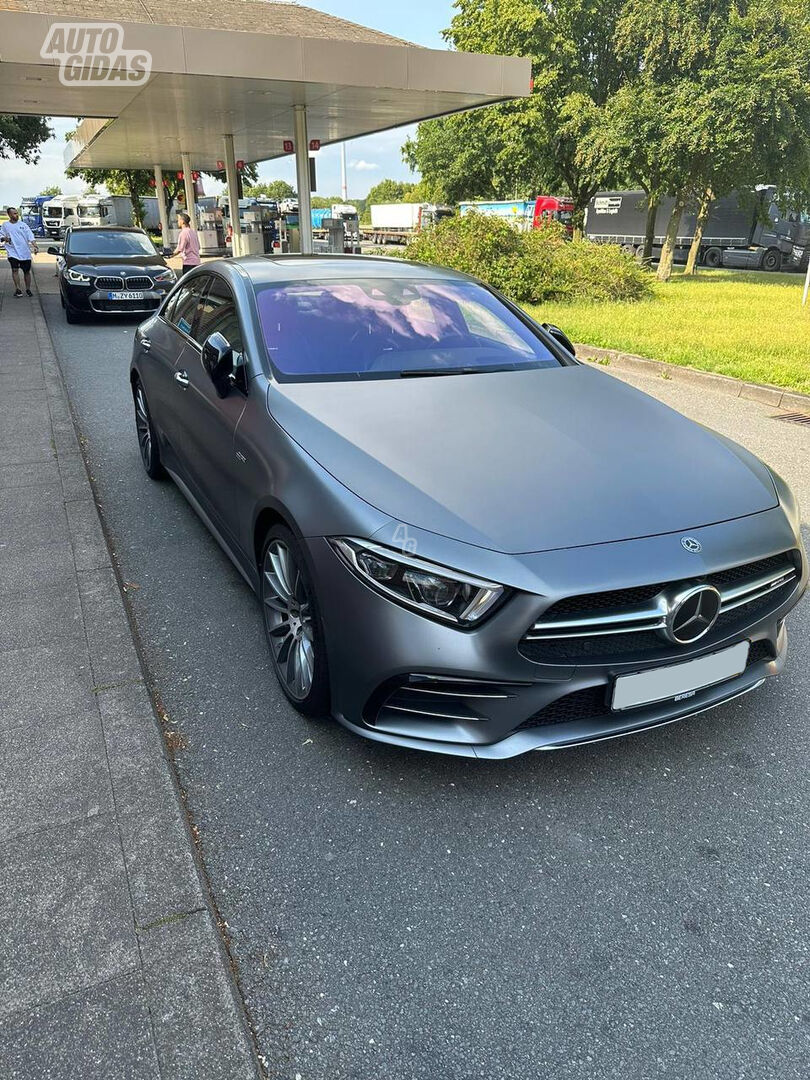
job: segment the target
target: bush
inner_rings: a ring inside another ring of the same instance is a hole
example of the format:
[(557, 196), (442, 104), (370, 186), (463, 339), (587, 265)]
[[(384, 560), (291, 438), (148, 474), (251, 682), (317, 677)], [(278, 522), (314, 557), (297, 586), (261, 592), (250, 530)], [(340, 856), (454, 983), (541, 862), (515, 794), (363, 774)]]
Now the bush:
[(618, 300), (638, 300), (652, 294), (651, 274), (639, 266), (632, 257), (613, 245), (598, 245), (586, 240), (567, 241), (563, 228), (554, 225), (522, 233), (505, 220), (472, 213), (442, 220), (437, 225), (418, 234), (409, 241), (405, 254), (407, 258), (435, 265), (441, 265), (479, 277), (517, 302), (536, 302), (565, 299)]

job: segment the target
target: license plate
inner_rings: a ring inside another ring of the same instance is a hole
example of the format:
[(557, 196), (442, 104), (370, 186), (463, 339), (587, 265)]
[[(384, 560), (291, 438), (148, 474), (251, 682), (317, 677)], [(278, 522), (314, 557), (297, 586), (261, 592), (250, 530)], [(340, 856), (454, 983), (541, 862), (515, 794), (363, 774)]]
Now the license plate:
[(114, 292), (108, 292), (107, 297), (110, 300), (134, 300), (143, 299), (146, 294), (142, 291), (118, 291)]
[(682, 663), (617, 677), (614, 684), (612, 709), (618, 711), (663, 701), (685, 699), (692, 696), (699, 690), (722, 682), (741, 674), (746, 668), (750, 642), (744, 641), (722, 651)]

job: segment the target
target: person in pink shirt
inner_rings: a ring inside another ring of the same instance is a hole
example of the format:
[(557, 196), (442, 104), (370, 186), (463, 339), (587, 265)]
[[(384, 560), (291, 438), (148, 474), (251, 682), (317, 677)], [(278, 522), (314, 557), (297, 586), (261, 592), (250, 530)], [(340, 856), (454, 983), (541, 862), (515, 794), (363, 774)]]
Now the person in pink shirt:
[(172, 254), (182, 256), (182, 267), (181, 276), (190, 269), (201, 264), (199, 239), (195, 230), (191, 228), (191, 220), (189, 215), (185, 213), (179, 213), (178, 218), (181, 225), (177, 246)]

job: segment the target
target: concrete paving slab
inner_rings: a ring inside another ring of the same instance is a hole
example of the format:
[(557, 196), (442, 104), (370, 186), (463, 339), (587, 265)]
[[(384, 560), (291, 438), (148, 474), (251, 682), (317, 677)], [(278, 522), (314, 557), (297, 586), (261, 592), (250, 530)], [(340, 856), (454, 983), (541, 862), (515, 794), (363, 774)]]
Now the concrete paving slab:
[(0, 844), (15, 836), (50, 828), (71, 821), (90, 821), (102, 814), (110, 814), (113, 809), (112, 788), (105, 758), (105, 745), (98, 713), (94, 708), (61, 717), (20, 721), (12, 725), (5, 725), (2, 733), (3, 755), (3, 782), (0, 786)]
[[(89, 482), (85, 479), (85, 498), (70, 501), (65, 505), (70, 528), (76, 567), (79, 572), (90, 571), (110, 566), (110, 556), (99, 520), (97, 507), (91, 498), (86, 497), (90, 492)], [(78, 468), (84, 468), (78, 460), (70, 469), (74, 480), (78, 482)]]
[(54, 441), (50, 434), (41, 434), (32, 436), (28, 436), (23, 440), (0, 437), (0, 459), (8, 466), (33, 462), (52, 461), (56, 459), (56, 449)]
[[(23, 463), (15, 466), (0, 466), (0, 491), (12, 488), (20, 487), (29, 488), (41, 486), (47, 486), (51, 487), (61, 482), (60, 471), (57, 461)], [(2, 384), (0, 384), (0, 394), (2, 394)]]
[(207, 911), (183, 918), (169, 921), (138, 933), (144, 963), (144, 977), (150, 996), (156, 1041), (162, 1068), (181, 1080), (200, 1080), (194, 1065), (195, 1060), (205, 1061), (205, 1080), (246, 1080), (255, 1076), (254, 1066), (243, 1041), (235, 1037), (233, 1003), (231, 988), (223, 970), (216, 970), (195, 960), (218, 946), (218, 936)]
[(4, 1080), (161, 1080), (157, 1056), (153, 1042), (151, 1021), (140, 972), (134, 972), (78, 993), (68, 998), (23, 1011), (0, 1025), (0, 1074)]
[(95, 685), (99, 687), (142, 678), (140, 662), (132, 644), (132, 634), (112, 569), (107, 566), (92, 570), (78, 572), (79, 592), (83, 609)]
[(13, 368), (0, 368), (0, 396), (6, 398), (13, 393), (44, 389), (45, 384), (41, 368), (30, 368), (21, 364)]
[(30, 489), (18, 487), (0, 491), (0, 542), (33, 536), (48, 536), (52, 541), (69, 538), (67, 517), (61, 483), (49, 489), (37, 488)]
[(6, 593), (3, 598), (2, 613), (0, 620), (0, 655), (5, 650), (39, 646), (61, 642), (72, 642), (79, 648), (86, 648), (86, 636), (80, 601), (74, 577), (66, 575), (66, 579), (56, 587), (42, 587), (35, 583), (30, 584), (20, 591)]
[(69, 542), (53, 543), (48, 538), (31, 535), (12, 541), (0, 541), (0, 595), (24, 590), (34, 583), (43, 588), (61, 584), (69, 578), (75, 586), (75, 566), (72, 547)]
[(103, 815), (82, 824), (72, 823), (38, 832), (35, 844), (30, 833), (0, 843), (0, 924), (3, 928), (3, 964), (0, 968), (0, 1019), (44, 1001), (55, 1000), (80, 989), (138, 969), (140, 961), (133, 925), (117, 823), (111, 815)]
[(32, 721), (95, 709), (92, 674), (87, 650), (70, 643), (8, 650), (3, 652), (0, 667), (0, 733), (10, 726), (20, 722)]

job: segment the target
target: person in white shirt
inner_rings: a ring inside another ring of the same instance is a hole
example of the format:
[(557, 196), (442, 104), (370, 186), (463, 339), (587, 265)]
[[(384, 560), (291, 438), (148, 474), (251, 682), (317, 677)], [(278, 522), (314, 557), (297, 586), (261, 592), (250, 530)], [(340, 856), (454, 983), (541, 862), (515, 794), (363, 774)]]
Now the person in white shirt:
[(26, 292), (29, 297), (33, 295), (31, 289), (31, 253), (39, 252), (34, 235), (28, 225), (20, 219), (16, 208), (8, 206), (7, 211), (9, 221), (0, 226), (0, 244), (5, 248), (11, 268), (15, 291), (15, 298), (23, 295), (20, 286), (20, 270), (22, 270)]

